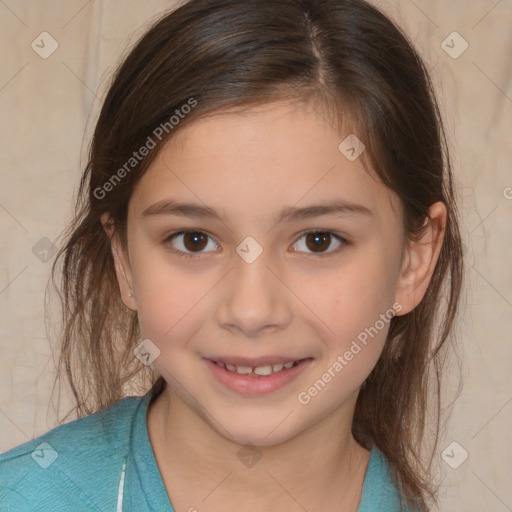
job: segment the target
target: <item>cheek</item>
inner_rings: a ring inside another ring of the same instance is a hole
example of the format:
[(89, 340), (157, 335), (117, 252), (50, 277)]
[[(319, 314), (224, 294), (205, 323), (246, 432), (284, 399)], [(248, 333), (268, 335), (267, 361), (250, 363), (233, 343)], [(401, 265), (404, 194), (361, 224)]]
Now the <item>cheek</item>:
[(362, 254), (354, 258), (350, 264), (333, 273), (319, 286), (309, 290), (309, 296), (315, 308), (315, 312), (320, 318), (324, 318), (327, 325), (338, 334), (347, 333), (355, 335), (354, 329), (363, 329), (375, 323), (388, 309), (393, 304), (394, 292), (393, 277), (390, 272), (390, 266), (385, 259), (374, 254)]
[(200, 312), (204, 304), (201, 299), (213, 285), (208, 285), (207, 280), (202, 281), (172, 264), (154, 250), (145, 252), (142, 250), (134, 254), (132, 265), (135, 287), (139, 322), (143, 336), (150, 339), (163, 348), (173, 340), (183, 339), (190, 335), (191, 324)]
[[(377, 362), (384, 346), (391, 319), (391, 307), (394, 299), (393, 268), (383, 251), (361, 251), (350, 263), (331, 274), (329, 280), (324, 281), (321, 286), (313, 287), (309, 295), (314, 312), (322, 321), (322, 331), (325, 341), (326, 356), (322, 362), (318, 377), (323, 380), (322, 375), (336, 383), (331, 387), (339, 390), (339, 386), (347, 386), (347, 390), (354, 390), (365, 380)], [(330, 372), (338, 377), (333, 378), (324, 372)]]
[(309, 387), (298, 397), (300, 404), (312, 402), (315, 396), (324, 397), (314, 401), (318, 409), (317, 413), (322, 414), (345, 400), (360, 387), (375, 366), (380, 357), (385, 343), (391, 320), (390, 306), (394, 303), (389, 275), (385, 265), (377, 260), (370, 265), (361, 257), (358, 262), (325, 283), (323, 291), (320, 287), (315, 288), (309, 296), (315, 305), (315, 313), (323, 320), (320, 324), (317, 320), (315, 325), (320, 326), (325, 347), (325, 351)]

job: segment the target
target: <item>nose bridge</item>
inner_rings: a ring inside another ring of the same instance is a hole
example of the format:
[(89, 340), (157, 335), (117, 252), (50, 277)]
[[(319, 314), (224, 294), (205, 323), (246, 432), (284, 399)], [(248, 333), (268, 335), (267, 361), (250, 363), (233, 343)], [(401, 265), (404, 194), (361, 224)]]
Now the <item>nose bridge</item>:
[(286, 319), (285, 308), (286, 299), (285, 295), (286, 289), (275, 275), (276, 271), (270, 258), (271, 252), (264, 249), (253, 239), (242, 242), (237, 248), (237, 252), (233, 260), (233, 268), (229, 275), (225, 292), (225, 299), (219, 309), (219, 320), (221, 324), (235, 326), (244, 331), (247, 336), (253, 336), (260, 330), (270, 326), (282, 326)]

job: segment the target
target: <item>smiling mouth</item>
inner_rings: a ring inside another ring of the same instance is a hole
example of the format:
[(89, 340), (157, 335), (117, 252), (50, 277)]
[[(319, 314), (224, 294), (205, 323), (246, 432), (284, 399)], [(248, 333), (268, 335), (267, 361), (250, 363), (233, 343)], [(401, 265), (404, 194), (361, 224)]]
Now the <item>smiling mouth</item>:
[(218, 366), (225, 369), (230, 372), (250, 377), (267, 377), (286, 370), (296, 366), (303, 361), (313, 358), (307, 358), (299, 360), (286, 362), (287, 363), (279, 363), (257, 366), (248, 366), (234, 365), (229, 363), (225, 363), (221, 361), (212, 361)]

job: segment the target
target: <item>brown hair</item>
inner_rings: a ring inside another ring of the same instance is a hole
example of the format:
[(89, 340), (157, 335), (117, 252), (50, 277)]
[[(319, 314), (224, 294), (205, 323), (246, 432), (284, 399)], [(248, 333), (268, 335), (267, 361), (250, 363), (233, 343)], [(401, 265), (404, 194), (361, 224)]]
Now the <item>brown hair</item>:
[[(463, 276), (462, 251), (450, 160), (442, 120), (427, 69), (403, 32), (382, 13), (363, 0), (192, 0), (160, 18), (134, 46), (113, 77), (96, 125), (88, 162), (80, 182), (75, 215), (52, 269), (53, 279), (61, 258), (63, 329), (59, 371), (67, 375), (76, 403), (77, 417), (88, 415), (121, 399), (130, 383), (136, 383), (144, 393), (153, 384), (159, 393), (166, 383), (152, 368), (141, 365), (132, 352), (139, 342), (137, 315), (122, 304), (109, 241), (99, 217), (108, 211), (125, 248), (127, 205), (134, 187), (165, 142), (186, 125), (212, 112), (248, 108), (273, 101), (295, 99), (310, 103), (347, 134), (356, 132), (367, 148), (361, 157), (366, 169), (371, 166), (386, 185), (398, 194), (404, 207), (403, 223), (409, 241), (419, 236), (430, 205), (441, 200), (449, 210), (444, 242), (432, 279), (421, 303), (410, 313), (392, 319), (387, 341), (380, 359), (360, 390), (353, 420), (353, 437), (366, 448), (376, 445), (387, 458), (400, 491), (410, 505), (426, 511), (427, 499), (436, 500), (436, 493), (420, 461), (419, 447), (423, 439), (429, 395), (433, 396), (436, 418), (433, 422), (436, 446), (439, 433), (440, 379), (446, 346), (456, 317)], [(140, 147), (147, 146), (150, 137), (155, 148), (135, 163), (130, 160)], [(179, 122), (169, 121), (180, 113)]]

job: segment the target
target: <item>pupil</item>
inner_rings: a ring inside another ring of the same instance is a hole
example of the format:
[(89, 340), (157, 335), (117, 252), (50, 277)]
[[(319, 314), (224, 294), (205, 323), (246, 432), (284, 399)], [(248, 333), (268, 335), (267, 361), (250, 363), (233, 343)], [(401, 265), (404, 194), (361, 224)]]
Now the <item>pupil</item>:
[[(196, 232), (192, 232), (194, 233), (187, 233), (184, 238), (185, 244), (188, 250), (198, 249), (202, 249), (203, 247), (201, 245), (201, 241), (204, 242), (205, 237), (203, 234)], [(193, 240), (193, 242), (189, 243), (186, 242), (189, 240)]]
[[(328, 247), (329, 245), (328, 240), (329, 236), (325, 233), (312, 233), (308, 235), (308, 237), (312, 237), (314, 241), (314, 246), (309, 248), (317, 252), (322, 252), (317, 249), (324, 249)], [(322, 238), (324, 242), (322, 245)], [(325, 244), (326, 239), (327, 240), (327, 244)], [(327, 245), (324, 248), (323, 245)]]

